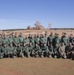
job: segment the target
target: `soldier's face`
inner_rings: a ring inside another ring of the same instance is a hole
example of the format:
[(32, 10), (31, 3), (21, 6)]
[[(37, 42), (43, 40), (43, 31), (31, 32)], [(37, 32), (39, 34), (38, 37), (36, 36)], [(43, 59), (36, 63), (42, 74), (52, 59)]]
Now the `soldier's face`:
[(66, 37), (66, 33), (64, 33), (65, 38)]
[(53, 34), (54, 33), (49, 34), (52, 36)]
[(64, 33), (62, 33), (62, 36), (64, 36)]
[(26, 35), (25, 39), (29, 38), (27, 37)]
[(8, 36), (11, 37), (12, 37), (12, 35)]
[(59, 36), (60, 35), (55, 36), (58, 38)]
[(58, 44), (56, 44), (56, 47), (58, 47)]
[(73, 44), (71, 43), (68, 45), (71, 46)]
[(38, 47), (37, 43), (36, 46), (37, 47)]
[(26, 46), (26, 44), (23, 45)]
[(60, 44), (63, 46), (64, 46), (64, 43)]
[(19, 36), (22, 36), (22, 33), (20, 33)]
[(6, 47), (6, 44), (4, 44), (4, 47)]
[(10, 44), (10, 47), (12, 47), (12, 44)]
[(20, 44), (17, 45), (20, 46)]
[(34, 36), (31, 37), (34, 38)]
[(43, 45), (46, 46), (46, 44)]
[(30, 46), (32, 46), (32, 43), (30, 43)]
[(70, 36), (71, 37), (73, 37), (72, 33)]
[(6, 35), (4, 35), (4, 38), (6, 38)]

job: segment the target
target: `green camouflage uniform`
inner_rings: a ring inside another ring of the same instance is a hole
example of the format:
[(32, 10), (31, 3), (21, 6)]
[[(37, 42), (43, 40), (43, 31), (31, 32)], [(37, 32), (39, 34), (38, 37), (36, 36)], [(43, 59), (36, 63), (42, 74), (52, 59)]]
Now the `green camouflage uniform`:
[(63, 36), (62, 35), (61, 42), (62, 42), (67, 46), (69, 43), (69, 39), (67, 37)]
[(29, 45), (28, 47), (31, 55), (33, 55), (34, 47), (33, 45)]
[(6, 44), (8, 47), (8, 38), (6, 37), (7, 38), (2, 38), (2, 44)]
[(13, 40), (12, 37), (9, 37), (8, 40), (8, 44), (12, 44), (11, 43), (13, 44)]
[(41, 52), (42, 52), (39, 45), (35, 47), (34, 50), (33, 54), (35, 57), (40, 56), (41, 56)]
[(29, 57), (30, 55), (30, 51), (28, 45), (26, 45), (22, 47), (22, 49), (24, 56), (25, 56)]
[(22, 46), (23, 45), (24, 37), (20, 36), (17, 38), (19, 38), (19, 42)]
[(17, 55), (18, 57), (22, 57), (22, 47), (21, 46), (17, 46), (16, 49)]
[(12, 46), (11, 48), (10, 46), (8, 47), (9, 51), (9, 57), (10, 57), (14, 58), (12, 57), (16, 56), (16, 48)]
[(71, 57), (71, 53), (73, 46), (71, 42), (67, 47), (66, 45), (66, 50), (65, 48), (67, 57), (69, 60)]
[(4, 51), (0, 45), (0, 58), (2, 59), (4, 56)]
[(54, 36), (51, 36), (51, 34), (48, 38), (48, 45), (51, 44), (53, 45), (53, 42)]
[(24, 38), (23, 44), (24, 43), (26, 44), (29, 45), (30, 41), (28, 38)]
[(36, 39), (32, 38), (30, 40), (30, 44), (31, 42), (34, 48), (35, 46), (35, 40)]
[(40, 37), (40, 46), (44, 46), (42, 45), (46, 44), (46, 41), (44, 37)]
[(48, 56), (49, 52), (48, 46), (44, 46), (42, 47), (41, 47), (43, 55), (44, 56)]
[(2, 46), (2, 37), (0, 37), (0, 46)]
[(60, 38), (56, 37), (53, 39), (53, 46), (55, 47), (57, 43), (60, 47)]
[(49, 51), (49, 55), (51, 55), (52, 57), (53, 53), (53, 46), (48, 46)]
[(55, 59), (56, 57), (59, 58), (60, 56), (59, 50), (59, 46), (57, 47), (56, 45), (53, 50), (54, 55)]
[(13, 39), (13, 45), (16, 46), (17, 46), (18, 43), (20, 43), (19, 40), (19, 38), (15, 36)]
[(35, 37), (34, 40), (35, 40), (35, 44), (39, 44), (40, 37), (39, 39), (39, 37)]
[(8, 57), (9, 52), (8, 47), (2, 47), (2, 50), (4, 54), (4, 56), (3, 54), (4, 58)]

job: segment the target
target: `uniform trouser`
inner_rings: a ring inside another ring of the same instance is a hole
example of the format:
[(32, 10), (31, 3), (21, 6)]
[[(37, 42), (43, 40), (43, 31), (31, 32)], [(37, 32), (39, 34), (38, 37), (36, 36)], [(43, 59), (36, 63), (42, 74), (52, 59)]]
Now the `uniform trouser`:
[(59, 52), (54, 52), (53, 54), (55, 58), (55, 55), (58, 59), (60, 57), (60, 53)]
[(69, 60), (71, 57), (71, 52), (67, 52), (66, 55)]
[(32, 56), (34, 52), (33, 48), (31, 51), (30, 49), (30, 53)]
[(23, 53), (20, 51), (21, 52), (17, 52), (17, 57), (22, 57)]
[(8, 53), (4, 53), (4, 58), (8, 58)]
[(53, 52), (49, 52), (49, 55), (52, 56), (53, 56)]
[(74, 61), (74, 51), (72, 51), (71, 56), (71, 57)]
[(0, 58), (1, 60), (4, 56), (4, 54), (2, 53), (0, 53)]
[(12, 52), (8, 54), (8, 57), (14, 58), (12, 57), (16, 56), (16, 53)]
[(30, 55), (30, 51), (28, 50), (24, 51), (23, 50), (23, 55), (29, 57)]
[(39, 51), (35, 51), (33, 52), (34, 56), (39, 55), (37, 56), (41, 56), (41, 50), (37, 50)]
[(66, 53), (60, 53), (60, 55), (62, 58), (66, 58)]
[(48, 50), (44, 50), (42, 51), (43, 55), (44, 56), (48, 56), (49, 52)]

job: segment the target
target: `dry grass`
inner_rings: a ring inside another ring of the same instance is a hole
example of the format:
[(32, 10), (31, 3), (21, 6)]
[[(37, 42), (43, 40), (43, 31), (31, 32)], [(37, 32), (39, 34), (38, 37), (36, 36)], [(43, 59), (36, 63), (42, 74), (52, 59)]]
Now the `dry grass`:
[[(21, 31), (23, 34), (23, 36), (25, 36), (29, 34), (44, 34), (46, 31), (48, 35), (52, 32), (55, 33), (53, 34), (58, 33), (60, 38), (60, 36), (61, 36), (63, 32), (66, 32), (68, 37), (70, 34), (74, 34), (74, 30), (17, 30), (15, 31), (3, 31), (8, 34), (7, 35), (13, 32), (15, 33), (16, 32), (19, 34)], [(1, 34), (3, 32), (1, 31), (0, 31)]]

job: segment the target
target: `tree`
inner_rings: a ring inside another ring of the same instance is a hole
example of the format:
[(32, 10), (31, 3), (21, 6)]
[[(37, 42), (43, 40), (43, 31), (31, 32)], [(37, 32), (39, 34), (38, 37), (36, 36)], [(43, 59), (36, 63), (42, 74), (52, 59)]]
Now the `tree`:
[(42, 26), (44, 25), (40, 25), (42, 24), (38, 21), (37, 20), (35, 24), (34, 24), (37, 30), (38, 29), (46, 29)]
[(31, 29), (30, 25), (29, 27), (28, 25), (27, 29)]

